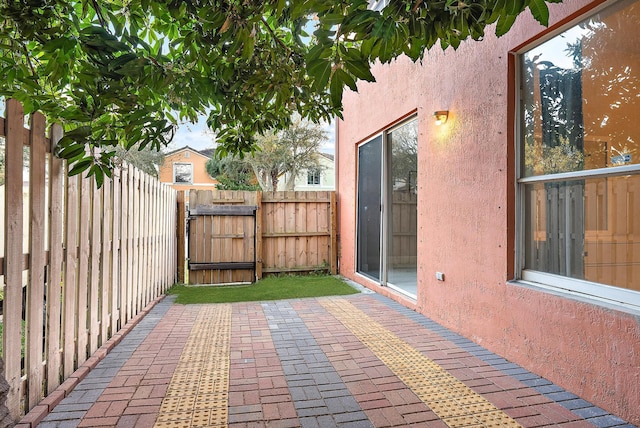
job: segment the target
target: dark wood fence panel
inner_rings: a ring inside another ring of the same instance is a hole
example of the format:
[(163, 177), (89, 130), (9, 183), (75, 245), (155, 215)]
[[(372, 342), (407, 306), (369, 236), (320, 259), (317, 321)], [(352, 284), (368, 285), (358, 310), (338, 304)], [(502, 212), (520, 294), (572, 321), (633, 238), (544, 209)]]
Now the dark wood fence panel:
[(256, 280), (256, 250), (257, 192), (233, 191), (192, 191), (189, 196), (190, 204), (188, 214), (189, 243), (188, 248), (189, 284), (198, 284), (250, 283)]
[[(337, 273), (336, 200), (334, 192), (268, 192), (192, 190), (189, 195), (191, 220), (190, 225), (189, 253), (190, 265), (210, 261), (236, 263), (249, 261), (254, 247), (251, 241), (254, 236), (243, 232), (252, 228), (252, 219), (246, 216), (213, 216), (205, 218), (194, 214), (215, 206), (237, 206), (256, 207), (255, 230), (255, 272), (251, 269), (236, 269), (209, 271), (197, 269), (189, 271), (189, 284), (212, 284), (232, 282), (249, 282), (254, 280), (245, 276), (249, 273), (259, 279), (264, 275), (287, 273), (322, 271)], [(179, 264), (182, 257), (179, 253)]]

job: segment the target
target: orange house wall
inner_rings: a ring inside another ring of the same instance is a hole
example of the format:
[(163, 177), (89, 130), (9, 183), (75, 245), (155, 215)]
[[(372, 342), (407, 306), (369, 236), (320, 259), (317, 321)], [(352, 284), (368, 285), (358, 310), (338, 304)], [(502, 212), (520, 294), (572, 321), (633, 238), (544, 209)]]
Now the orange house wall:
[[(485, 41), (464, 43), (456, 51), (433, 49), (420, 65), (402, 57), (392, 64), (375, 67), (376, 83), (358, 82), (358, 93), (346, 93), (344, 99), (344, 120), (337, 123), (338, 149), (337, 159), (341, 274), (407, 305), (463, 335), (635, 424), (640, 424), (640, 316), (510, 283), (514, 273), (515, 230), (514, 116), (515, 96), (513, 62), (508, 53), (546, 31), (525, 12), (507, 35), (498, 39), (488, 29)], [(418, 112), (418, 299), (414, 303), (355, 274), (357, 145), (413, 112)], [(569, 0), (561, 4), (550, 5), (552, 26), (596, 4), (583, 0)], [(432, 117), (433, 110), (450, 110), (449, 121), (443, 126), (436, 126)], [(435, 271), (445, 272), (445, 282), (435, 280)]]
[[(217, 180), (212, 179), (208, 174), (205, 166), (208, 159), (201, 155), (193, 151), (189, 151), (189, 157), (185, 157), (186, 150), (182, 150), (166, 156), (163, 164), (159, 169), (159, 180), (164, 183), (170, 183), (174, 189), (178, 191), (182, 190), (187, 191), (191, 189), (204, 190), (212, 190), (216, 189)], [(193, 184), (173, 184), (173, 163), (193, 163)], [(188, 201), (188, 191), (185, 199)]]

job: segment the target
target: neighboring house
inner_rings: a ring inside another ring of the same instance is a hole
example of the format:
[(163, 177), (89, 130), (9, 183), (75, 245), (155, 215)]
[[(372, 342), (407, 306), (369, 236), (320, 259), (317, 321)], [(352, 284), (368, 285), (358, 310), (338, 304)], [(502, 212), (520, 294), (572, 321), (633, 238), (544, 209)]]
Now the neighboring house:
[[(319, 168), (308, 170), (302, 170), (296, 177), (293, 191), (330, 191), (335, 189), (335, 170), (334, 155), (320, 152), (317, 155)], [(278, 190), (286, 190), (287, 183), (290, 175), (286, 174), (278, 181)]]
[(200, 151), (193, 149), (189, 146), (185, 146), (166, 154), (163, 164), (159, 167), (159, 180), (164, 183), (170, 183), (175, 190), (185, 190), (185, 201), (188, 202), (188, 191), (192, 189), (199, 190), (212, 190), (216, 188), (217, 181), (209, 176), (206, 170), (205, 164), (209, 158), (211, 151)]
[(404, 58), (374, 67), (375, 83), (358, 82), (358, 92), (345, 92), (343, 118), (337, 122), (337, 189), (339, 213), (341, 274), (400, 302), (609, 411), (640, 425), (640, 42), (640, 1), (571, 0), (550, 6), (550, 28), (544, 28), (525, 11), (506, 35), (497, 39), (491, 26), (481, 42), (463, 42), (457, 50), (433, 48), (418, 64)]

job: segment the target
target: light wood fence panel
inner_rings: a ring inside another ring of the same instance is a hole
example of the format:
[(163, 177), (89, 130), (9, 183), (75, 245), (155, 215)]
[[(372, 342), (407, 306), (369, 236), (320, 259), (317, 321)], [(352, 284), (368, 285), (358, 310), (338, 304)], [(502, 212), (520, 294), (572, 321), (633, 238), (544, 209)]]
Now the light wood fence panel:
[(6, 405), (14, 417), (19, 415), (20, 401), (22, 394), (21, 346), (22, 326), (22, 305), (23, 241), (23, 134), (24, 122), (22, 106), (16, 100), (8, 100), (6, 106), (6, 120), (2, 128), (5, 132), (5, 222), (4, 281), (5, 279), (3, 310), (3, 356), (5, 364), (5, 376), (10, 388), (6, 401)]
[[(52, 155), (54, 146), (62, 137), (62, 129), (57, 124), (51, 127), (47, 138), (45, 118), (39, 113), (32, 114), (27, 129), (22, 106), (16, 100), (7, 100), (4, 119), (0, 117), (0, 140), (4, 140), (5, 160), (4, 211), (3, 252), (0, 258), (0, 287), (4, 289), (3, 313), (2, 354), (5, 364), (4, 377), (11, 386), (5, 403), (16, 421), (52, 392), (94, 352), (142, 309), (176, 281), (176, 191), (128, 165), (115, 170), (113, 179), (106, 179), (101, 189), (96, 187), (93, 178), (69, 177), (66, 163)], [(24, 337), (24, 351), (21, 344)]]
[[(63, 246), (64, 196), (63, 190), (64, 178), (64, 166), (62, 160), (49, 154), (49, 169), (50, 173), (49, 180), (50, 209), (49, 248), (49, 277), (47, 293), (47, 363), (46, 367), (47, 391), (53, 391), (61, 379), (62, 361), (62, 346), (61, 335), (62, 327), (61, 318), (63, 313), (62, 306), (62, 294), (60, 284), (64, 282), (62, 278), (63, 268), (63, 258), (64, 250)], [(51, 141), (47, 151), (51, 153), (52, 149), (62, 136), (62, 129), (60, 125), (54, 125), (51, 129)], [(60, 278), (61, 282), (53, 280), (55, 278)]]
[(65, 261), (64, 285), (63, 292), (64, 312), (62, 329), (63, 347), (63, 374), (65, 378), (71, 375), (75, 369), (75, 341), (77, 336), (75, 318), (77, 303), (76, 293), (77, 281), (77, 257), (78, 199), (79, 179), (78, 175), (73, 177), (67, 177), (66, 194)]
[(417, 196), (414, 192), (397, 191), (392, 194), (392, 202), (390, 214), (392, 224), (391, 241), (391, 247), (389, 250), (389, 255), (390, 261), (394, 267), (399, 268), (407, 267), (412, 268), (417, 265)]

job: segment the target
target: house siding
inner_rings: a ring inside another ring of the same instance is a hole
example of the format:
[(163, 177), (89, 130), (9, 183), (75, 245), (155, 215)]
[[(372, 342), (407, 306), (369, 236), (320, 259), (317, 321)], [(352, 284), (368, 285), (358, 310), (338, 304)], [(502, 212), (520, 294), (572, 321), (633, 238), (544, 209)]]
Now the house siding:
[[(483, 41), (463, 43), (457, 50), (434, 48), (419, 65), (403, 57), (388, 65), (377, 65), (374, 70), (376, 83), (358, 82), (358, 93), (349, 92), (344, 95), (344, 120), (337, 122), (337, 160), (340, 243), (340, 274), (397, 300), (463, 335), (635, 424), (640, 424), (640, 318), (633, 313), (509, 282), (514, 276), (515, 230), (515, 80), (513, 51), (549, 32), (525, 12), (506, 36), (496, 38), (491, 27)], [(358, 144), (412, 114), (418, 114), (418, 296), (415, 302), (376, 284), (355, 273), (357, 156)], [(567, 22), (602, 2), (570, 1), (549, 5), (551, 26)], [(437, 127), (431, 114), (437, 110), (450, 110), (449, 120), (445, 126)], [(435, 271), (444, 272), (445, 282), (436, 281)]]
[[(300, 172), (296, 178), (294, 185), (294, 191), (327, 191), (335, 189), (335, 163), (333, 159), (329, 159), (325, 154), (317, 154), (318, 162), (321, 167), (320, 180), (320, 184), (316, 185), (312, 185), (308, 184), (308, 170), (305, 169)], [(278, 190), (285, 191), (288, 178), (287, 174), (278, 181)]]
[[(169, 183), (176, 191), (186, 191), (185, 196), (188, 203), (188, 192), (190, 189), (203, 190), (212, 190), (216, 189), (217, 180), (210, 177), (206, 171), (206, 163), (208, 158), (195, 150), (188, 148), (179, 149), (166, 155), (163, 163), (159, 169), (159, 180), (164, 183)], [(184, 183), (176, 184), (173, 181), (173, 163), (189, 163), (193, 164), (193, 182), (189, 184)]]

